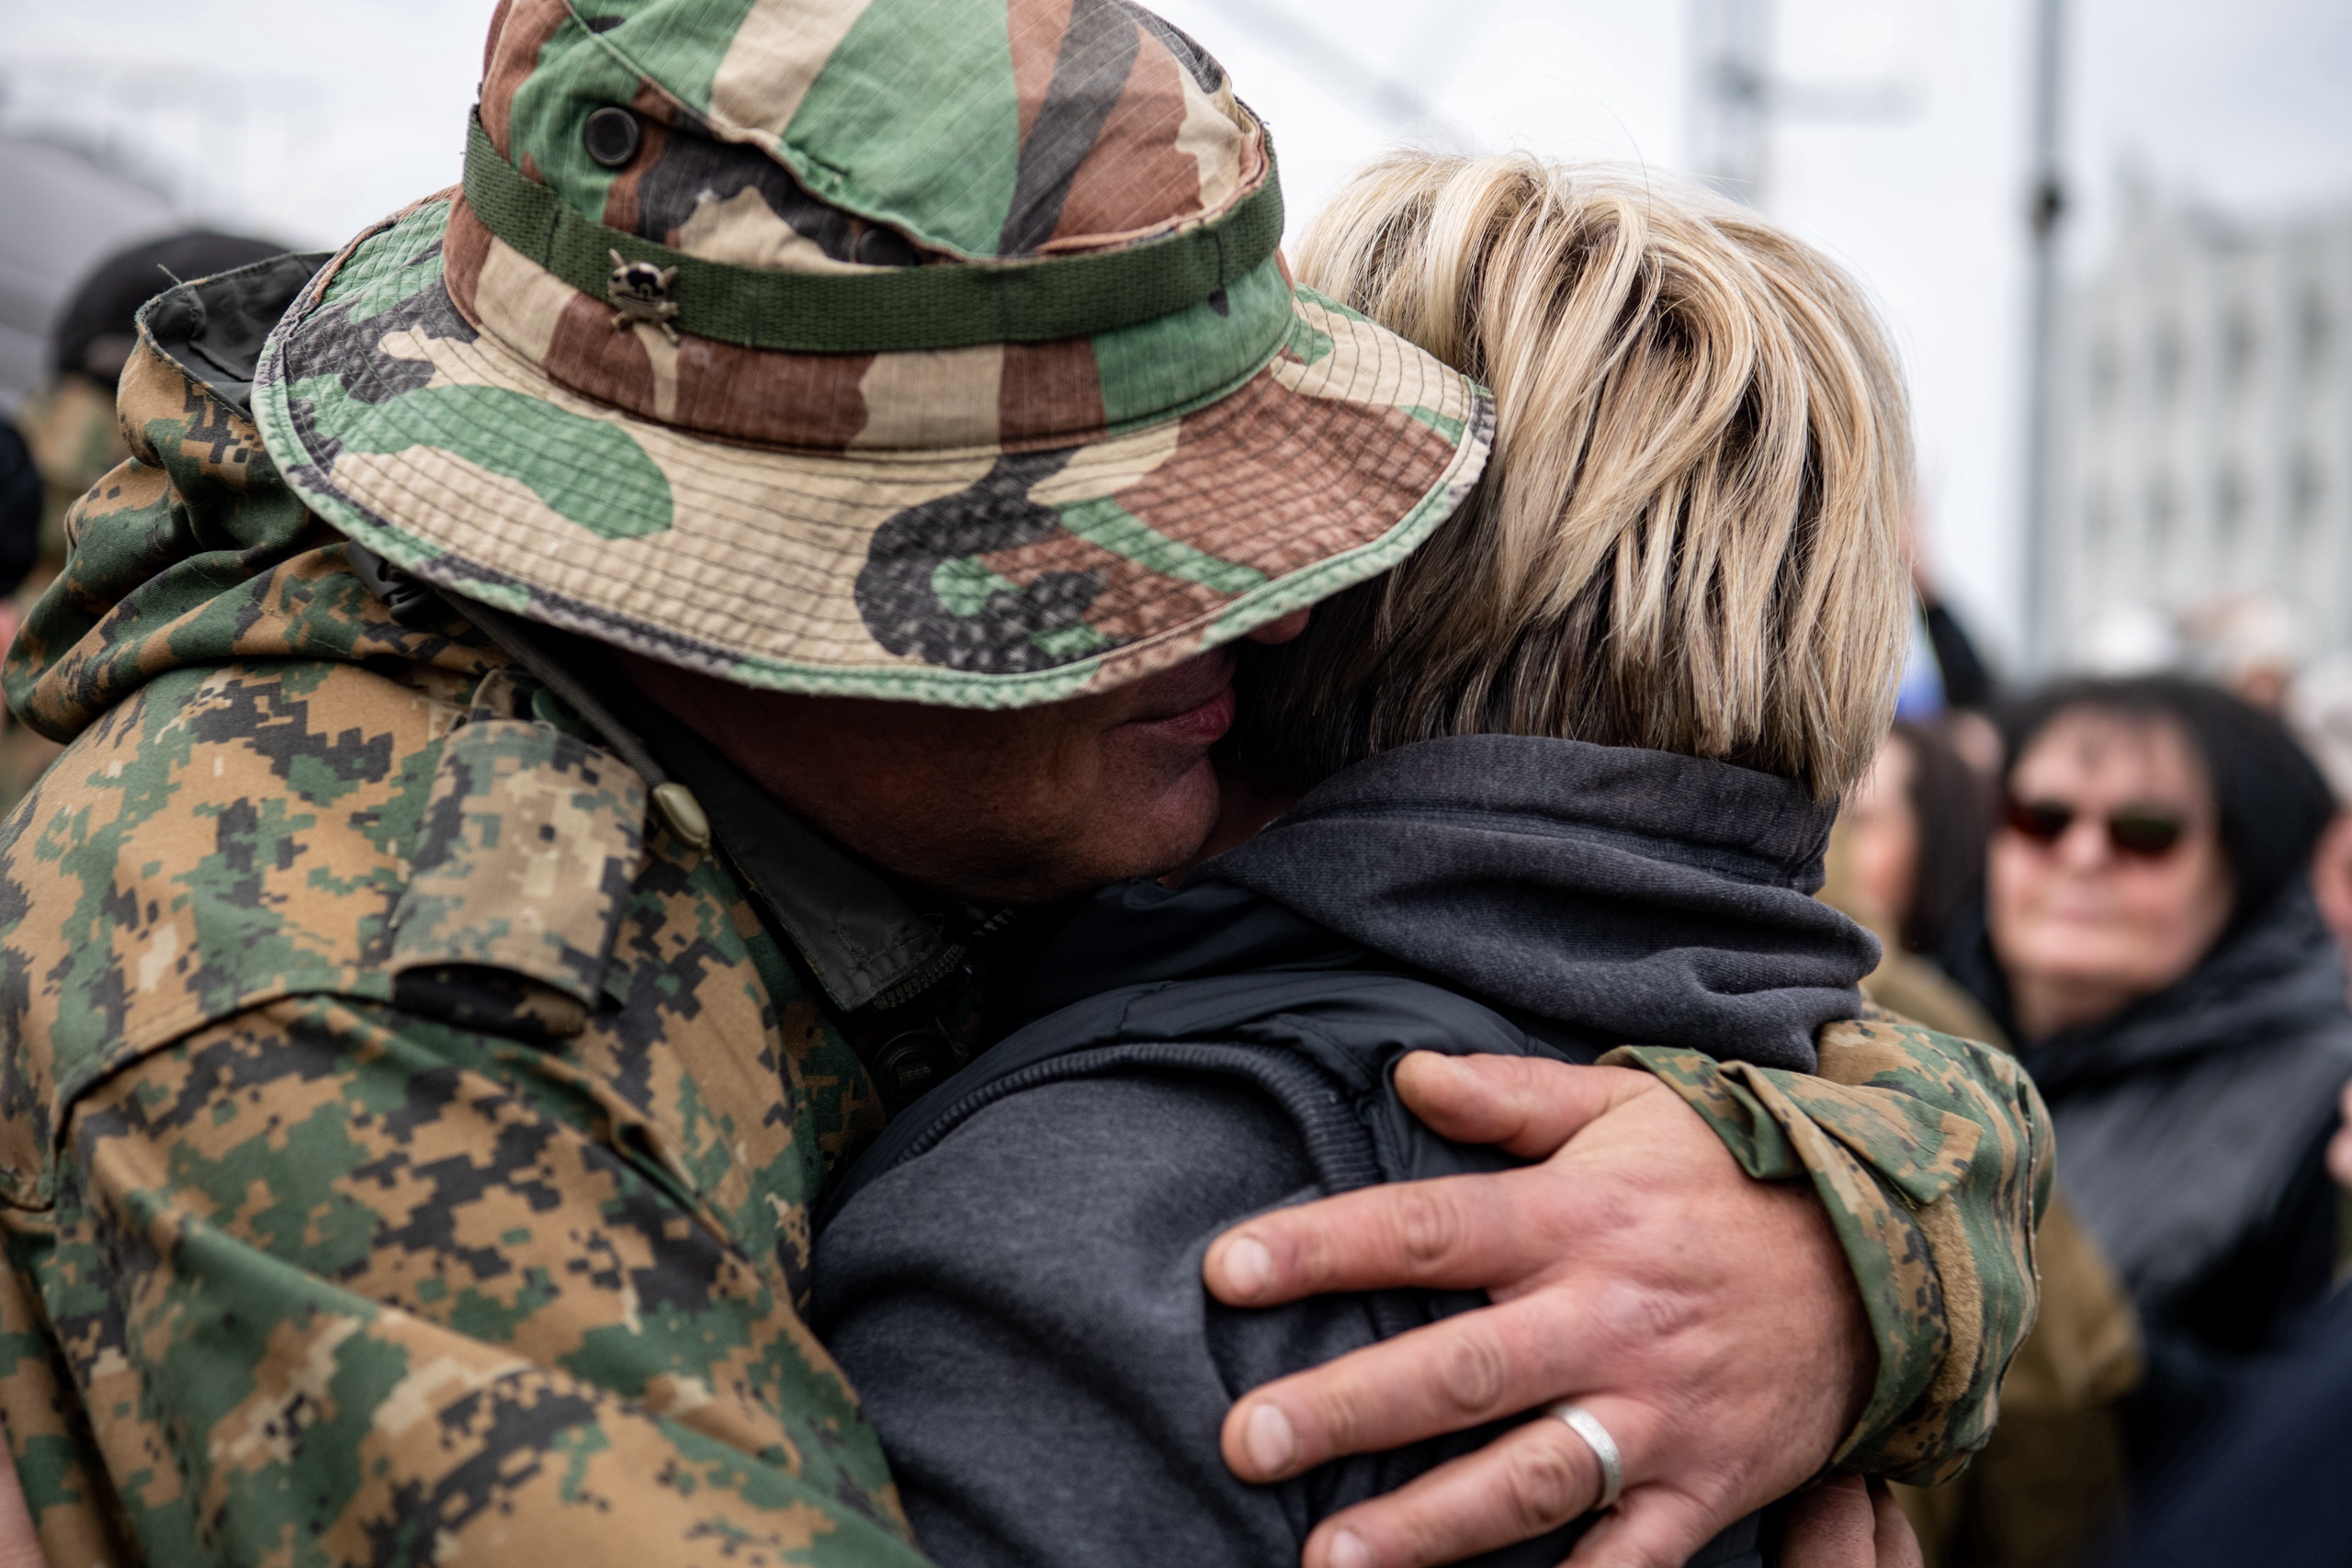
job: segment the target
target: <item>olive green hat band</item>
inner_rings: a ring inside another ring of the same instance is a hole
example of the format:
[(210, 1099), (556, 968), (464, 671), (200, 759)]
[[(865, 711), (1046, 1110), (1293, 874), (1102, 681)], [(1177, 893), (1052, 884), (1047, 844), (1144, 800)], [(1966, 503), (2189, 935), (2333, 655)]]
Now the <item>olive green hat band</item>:
[(929, 265), (851, 275), (753, 269), (696, 257), (588, 219), (566, 205), (551, 188), (524, 176), (492, 143), (476, 117), (470, 126), (463, 193), (475, 216), (503, 243), (577, 289), (605, 299), (614, 273), (613, 254), (674, 271), (666, 296), (676, 310), (666, 319), (677, 331), (748, 348), (807, 354), (888, 353), (960, 348), (989, 344), (1050, 342), (1114, 332), (1175, 314), (1210, 298), (1263, 265), (1278, 246), (1284, 215), (1272, 158), (1261, 187), (1216, 220), (1124, 249), (1043, 260)]

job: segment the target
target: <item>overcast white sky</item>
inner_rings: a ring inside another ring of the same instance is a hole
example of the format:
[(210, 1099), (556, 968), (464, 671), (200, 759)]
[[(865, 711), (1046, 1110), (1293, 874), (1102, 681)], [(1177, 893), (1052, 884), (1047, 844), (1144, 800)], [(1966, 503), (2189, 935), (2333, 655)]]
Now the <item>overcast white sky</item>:
[[(1766, 209), (1849, 262), (1894, 325), (1915, 389), (1931, 552), (1946, 582), (1998, 649), (2011, 644), (2015, 603), (2028, 0), (1779, 0), (1777, 70), (1802, 86), (1896, 89), (1909, 109), (1893, 120), (1784, 125), (1774, 136)], [(8, 115), (107, 124), (175, 171), (189, 203), (291, 242), (330, 245), (381, 213), (455, 178), (490, 0), (0, 0)], [(1350, 167), (1399, 134), (1368, 107), (1362, 81), (1387, 73), (1419, 86), (1458, 143), (1681, 168), (1688, 141), (1687, 0), (1163, 0), (1161, 9), (1218, 54), (1276, 132), (1295, 224)], [(2073, 0), (2068, 143), (2075, 196), (2071, 263), (2078, 270), (2099, 260), (2126, 175), (2157, 191), (2260, 218), (2352, 201), (2352, 6), (2344, 0)], [(1283, 35), (1306, 28), (1337, 44), (1306, 51)]]

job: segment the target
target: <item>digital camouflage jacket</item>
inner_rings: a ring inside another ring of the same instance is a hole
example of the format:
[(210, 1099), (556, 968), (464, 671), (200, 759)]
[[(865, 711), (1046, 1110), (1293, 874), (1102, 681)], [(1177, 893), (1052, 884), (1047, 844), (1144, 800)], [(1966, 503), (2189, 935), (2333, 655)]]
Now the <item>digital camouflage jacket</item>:
[[(169, 294), (149, 308), (120, 403), (133, 457), (78, 503), (73, 558), (8, 659), (10, 705), (70, 749), (0, 829), (0, 1417), (51, 1563), (918, 1563), (878, 1446), (831, 1359), (802, 1325), (808, 1213), (829, 1171), (884, 1124), (875, 1077), (967, 1028), (971, 959), (952, 911), (921, 910), (648, 716), (582, 717), (599, 693), (492, 640), (498, 619), (370, 590), (347, 546), (284, 489), (243, 409), (258, 339), (316, 263), (293, 257)], [(1881, 1337), (1880, 1387), (1849, 1456), (1882, 1471), (1950, 1470), (1984, 1436), (1999, 1373), (2032, 1317), (2031, 1224), (2050, 1174), (2047, 1130), (2030, 1087), (1996, 1056), (1892, 1024), (1824, 1049), (1825, 1078), (1725, 1067), (1685, 1053), (1644, 1059), (1711, 1118), (1758, 1176), (1810, 1175), (1832, 1208)]]

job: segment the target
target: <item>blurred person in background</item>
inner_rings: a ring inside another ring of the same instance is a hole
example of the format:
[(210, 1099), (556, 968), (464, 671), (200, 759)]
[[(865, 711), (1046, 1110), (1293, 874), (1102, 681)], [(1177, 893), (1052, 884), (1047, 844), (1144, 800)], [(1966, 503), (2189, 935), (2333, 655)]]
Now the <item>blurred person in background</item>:
[[(1896, 1487), (1931, 1568), (2052, 1568), (2073, 1561), (2121, 1506), (2124, 1491), (2120, 1406), (2140, 1377), (2141, 1353), (2137, 1316), (2114, 1270), (2061, 1192), (2040, 1226), (2037, 1259), (2042, 1281), (2041, 1314), (2002, 1382), (2001, 1423), (1967, 1473), (1942, 1487)], [(1994, 813), (1989, 784), (1937, 727), (1899, 719), (1868, 776), (1848, 797), (1832, 834), (1822, 897), (1874, 931), (1884, 949), (1882, 963), (1861, 984), (1869, 1000), (1934, 1028), (2009, 1048), (2000, 1025), (1934, 961), (1957, 931), (1976, 919)]]
[[(2203, 1568), (2221, 1563), (2256, 1563), (2267, 1568), (2332, 1568), (2352, 1555), (2352, 1487), (2346, 1484), (2346, 1455), (2352, 1455), (2352, 1291), (2338, 1289), (2296, 1334), (2294, 1346), (2247, 1378), (2245, 1390), (2208, 1443), (2175, 1472), (2171, 1483), (2141, 1512), (2127, 1540), (2109, 1559), (2115, 1568)], [(2328, 1172), (2346, 1198), (2352, 1198), (2352, 1128), (2340, 1129), (2329, 1147)], [(2347, 1086), (2342, 1106), (2352, 1122), (2352, 1086)]]
[(1999, 696), (1999, 684), (1961, 617), (1937, 589), (1921, 539), (1917, 498), (1905, 523), (1904, 548), (1914, 595), (1936, 678), (1936, 701), (1931, 711), (1914, 711), (1898, 706), (1898, 716), (1931, 725), (1950, 750), (1966, 762), (1977, 776), (1983, 794), (1989, 799), (2002, 761), (2000, 735), (1988, 716)]
[[(0, 419), (0, 650), (12, 641), (21, 619), (16, 593), (39, 558), (43, 531), (45, 479), (28, 443), (14, 424)], [(0, 811), (14, 804), (24, 787), (16, 781), (20, 763), (34, 777), (59, 748), (20, 728), (0, 708)]]
[(67, 300), (51, 331), (49, 384), (28, 400), (19, 421), (47, 488), (42, 557), (52, 564), (64, 554), (62, 513), (85, 491), (130, 455), (116, 420), (117, 383), (136, 343), (135, 313), (145, 301), (180, 281), (202, 278), (282, 254), (286, 247), (257, 239), (204, 231), (191, 231), (144, 243), (102, 260)]
[(2312, 629), (2308, 612), (2287, 597), (2267, 589), (2248, 589), (2218, 595), (2186, 605), (2177, 616), (2188, 668), (2265, 711), (2282, 713), (2297, 674), (2311, 656)]
[(2064, 1151), (2060, 1184), (2127, 1287), (2141, 1318), (2146, 1365), (2124, 1427), (2134, 1486), (2207, 1428), (2243, 1368), (2326, 1288), (2334, 1253), (2336, 1209), (2323, 1162), (2352, 1057), (2343, 963), (2312, 901), (2305, 868), (2335, 807), (2324, 778), (2279, 721), (2221, 689), (2165, 675), (2064, 684), (2011, 713), (2005, 815), (1989, 848), (1984, 927), (1955, 942), (1951, 966), (2016, 1041), (2052, 1111)]
[(1993, 818), (1985, 789), (1976, 773), (1938, 729), (1915, 720), (1898, 718), (1866, 779), (1848, 796), (1833, 830), (1822, 897), (1878, 934), (1884, 950), (1882, 963), (1863, 986), (1872, 1001), (1948, 1032), (1981, 1040), (1996, 1039), (1999, 1030), (1973, 998), (1936, 968), (1933, 959), (1981, 895), (1985, 839)]
[[(2325, 774), (2339, 803), (2352, 799), (2352, 650), (2344, 650), (2313, 662), (2295, 678), (2287, 695), (2286, 716)], [(2314, 852), (2311, 871), (2313, 892), (2321, 914), (2345, 952), (2352, 954), (2352, 810), (2338, 809)]]
[[(180, 281), (198, 279), (282, 254), (285, 247), (255, 239), (205, 231), (190, 231), (140, 243), (104, 258), (67, 299), (50, 333), (50, 380), (26, 402), (17, 421), (35, 476), (30, 531), (17, 532), (17, 515), (11, 512), (0, 551), (0, 648), (11, 641), (24, 614), (62, 568), (67, 549), (62, 518), (71, 504), (130, 455), (116, 416), (117, 383), (136, 343), (135, 313), (145, 301)], [(62, 748), (0, 711), (0, 811), (5, 811), (25, 794)]]

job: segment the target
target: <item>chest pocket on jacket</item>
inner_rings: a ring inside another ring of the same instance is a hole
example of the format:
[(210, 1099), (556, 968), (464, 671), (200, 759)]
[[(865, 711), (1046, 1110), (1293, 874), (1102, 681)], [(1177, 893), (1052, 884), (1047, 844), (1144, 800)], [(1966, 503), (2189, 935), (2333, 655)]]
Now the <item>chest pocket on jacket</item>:
[(547, 1038), (579, 1034), (602, 989), (619, 920), (642, 861), (647, 794), (639, 774), (615, 757), (547, 723), (492, 716), (478, 699), (473, 715), (445, 741), (412, 859), (413, 874), (390, 917), (394, 1005), (473, 1029)]

